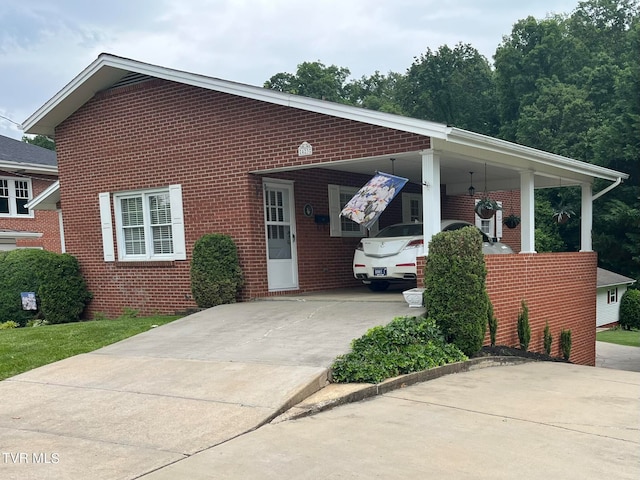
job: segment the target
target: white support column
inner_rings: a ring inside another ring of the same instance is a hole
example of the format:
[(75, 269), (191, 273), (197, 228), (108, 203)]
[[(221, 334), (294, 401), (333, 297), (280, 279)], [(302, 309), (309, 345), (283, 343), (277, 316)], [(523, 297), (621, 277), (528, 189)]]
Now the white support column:
[(534, 172), (530, 171), (522, 171), (520, 174), (521, 213), (521, 249), (520, 253), (536, 253), (535, 248), (535, 239), (534, 194)]
[(589, 182), (582, 185), (581, 196), (581, 252), (588, 252), (592, 251), (592, 235), (593, 209), (592, 186)]
[(438, 154), (431, 149), (422, 152), (422, 175), (423, 227), (424, 249), (425, 255), (428, 255), (428, 245), (433, 235), (439, 233), (441, 229), (440, 175), (440, 159)]

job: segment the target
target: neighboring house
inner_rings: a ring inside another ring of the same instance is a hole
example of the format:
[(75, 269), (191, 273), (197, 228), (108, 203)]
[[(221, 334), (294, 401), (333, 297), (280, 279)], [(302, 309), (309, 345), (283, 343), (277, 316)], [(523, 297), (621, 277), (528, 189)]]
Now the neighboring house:
[(58, 212), (33, 211), (27, 204), (33, 197), (42, 193), (57, 181), (57, 169), (56, 152), (0, 135), (0, 250), (10, 250), (16, 248), (38, 248), (59, 252), (63, 251), (63, 242), (61, 234), (61, 222)]
[[(556, 339), (561, 328), (572, 328), (574, 343), (572, 358), (579, 363), (595, 363), (595, 297), (597, 256), (591, 247), (592, 201), (628, 177), (623, 173), (436, 123), (292, 95), (103, 54), (23, 123), (27, 133), (56, 137), (61, 185), (32, 202), (51, 209), (59, 197), (64, 214), (67, 251), (78, 257), (93, 297), (87, 314), (119, 315), (126, 306), (145, 313), (182, 311), (194, 308), (190, 285), (190, 260), (194, 242), (205, 233), (219, 232), (233, 236), (245, 278), (242, 299), (360, 285), (351, 272), (353, 253), (364, 230), (338, 215), (342, 206), (377, 170), (409, 178), (409, 182), (379, 218), (379, 228), (404, 220), (422, 219), (426, 250), (430, 237), (439, 232), (441, 218), (458, 218), (476, 223), (521, 254), (487, 256), (487, 287), (500, 323), (498, 338), (503, 344), (517, 344), (516, 321), (522, 299), (528, 302), (533, 333), (532, 349), (541, 349), (542, 330), (547, 320)], [(581, 252), (537, 255), (534, 248), (534, 189), (559, 186), (581, 186)], [(485, 186), (492, 196), (520, 214), (523, 222), (515, 230), (501, 229), (500, 221), (478, 222), (473, 212), (474, 197), (468, 194), (471, 170), (475, 184)], [(604, 191), (594, 194), (591, 187), (597, 178), (611, 183)]]
[(619, 312), (620, 300), (629, 286), (636, 282), (635, 280), (624, 276), (601, 268), (597, 268), (597, 302), (596, 325), (598, 327), (612, 324), (618, 322), (619, 318)]

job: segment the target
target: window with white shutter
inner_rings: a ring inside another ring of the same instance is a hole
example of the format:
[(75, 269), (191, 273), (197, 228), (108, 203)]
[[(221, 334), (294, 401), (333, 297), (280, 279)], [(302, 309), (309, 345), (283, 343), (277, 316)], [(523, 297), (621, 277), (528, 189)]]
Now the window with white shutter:
[[(120, 193), (113, 193), (113, 199), (118, 257), (119, 261), (140, 261), (185, 260), (186, 256), (182, 204), (182, 193), (180, 185), (173, 185), (166, 189), (162, 189)], [(116, 256), (108, 251), (113, 248), (113, 237), (111, 231), (111, 213), (108, 201), (110, 194), (104, 192), (101, 196), (101, 216), (103, 227), (103, 243), (105, 254), (105, 261), (113, 261)]]

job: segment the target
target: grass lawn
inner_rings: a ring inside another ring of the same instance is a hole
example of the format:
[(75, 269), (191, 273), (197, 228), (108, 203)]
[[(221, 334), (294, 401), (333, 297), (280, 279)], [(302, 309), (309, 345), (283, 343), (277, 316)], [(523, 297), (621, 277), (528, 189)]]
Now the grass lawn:
[(7, 378), (32, 369), (75, 355), (92, 351), (107, 345), (148, 330), (154, 325), (163, 325), (181, 317), (175, 316), (155, 316), (139, 318), (121, 318), (114, 320), (98, 320), (74, 323), (51, 325), (0, 330), (0, 380)]
[(629, 346), (640, 347), (640, 330), (633, 330), (629, 331), (620, 329), (609, 330), (596, 333), (596, 340), (606, 342)]

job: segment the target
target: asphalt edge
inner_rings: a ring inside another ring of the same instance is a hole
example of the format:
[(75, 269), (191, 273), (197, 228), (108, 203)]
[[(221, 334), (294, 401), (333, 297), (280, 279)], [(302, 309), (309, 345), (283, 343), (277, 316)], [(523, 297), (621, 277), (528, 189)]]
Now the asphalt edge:
[[(474, 370), (493, 367), (518, 365), (531, 362), (536, 360), (521, 357), (505, 356), (477, 358), (398, 376), (386, 380), (378, 384), (363, 383), (359, 384), (342, 384), (332, 383), (310, 395), (303, 400), (287, 409), (275, 415), (265, 423), (276, 423), (303, 418), (325, 411), (344, 404), (356, 402), (415, 384), (436, 379), (446, 375), (468, 372)], [(302, 395), (296, 395), (299, 399)], [(333, 389), (332, 393), (327, 391)], [(309, 391), (308, 387), (305, 391)]]

